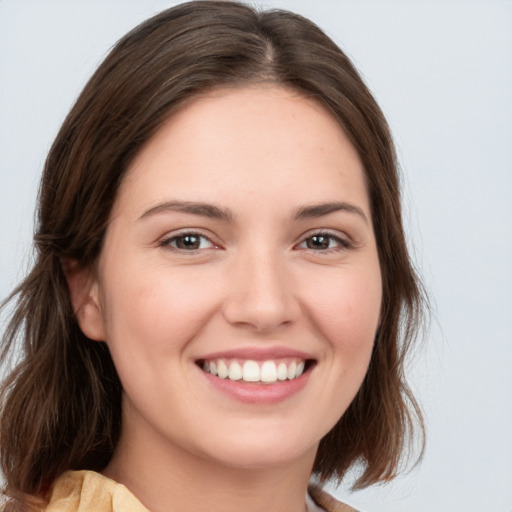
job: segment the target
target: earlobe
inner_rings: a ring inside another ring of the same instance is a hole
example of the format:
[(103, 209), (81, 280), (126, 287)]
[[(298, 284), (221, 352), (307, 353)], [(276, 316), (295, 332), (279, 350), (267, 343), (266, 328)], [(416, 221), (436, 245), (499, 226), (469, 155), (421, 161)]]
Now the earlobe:
[(71, 301), (76, 318), (82, 331), (88, 338), (98, 341), (105, 341), (106, 337), (105, 334), (103, 315), (99, 298), (99, 284), (97, 279), (89, 269), (85, 269), (80, 267), (77, 261), (73, 260), (64, 260), (62, 264), (68, 287)]

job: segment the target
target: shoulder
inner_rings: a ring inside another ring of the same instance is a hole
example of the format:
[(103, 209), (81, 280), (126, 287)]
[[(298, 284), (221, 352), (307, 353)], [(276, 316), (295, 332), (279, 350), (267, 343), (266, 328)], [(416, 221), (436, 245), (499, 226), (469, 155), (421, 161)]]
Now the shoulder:
[(321, 507), (327, 512), (358, 512), (357, 510), (350, 506), (341, 502), (340, 502), (324, 491), (318, 486), (314, 485), (310, 485), (308, 488), (308, 491), (314, 502)]
[[(121, 512), (127, 510), (131, 512), (149, 512), (126, 487), (98, 473), (91, 471), (68, 471), (56, 480), (50, 493), (48, 504), (41, 512)], [(315, 503), (327, 512), (357, 512), (357, 510), (337, 500), (317, 486), (311, 485), (307, 490)]]
[(50, 492), (48, 504), (43, 512), (120, 512), (128, 510), (132, 512), (149, 512), (126, 487), (98, 473), (91, 471), (68, 471), (56, 480)]

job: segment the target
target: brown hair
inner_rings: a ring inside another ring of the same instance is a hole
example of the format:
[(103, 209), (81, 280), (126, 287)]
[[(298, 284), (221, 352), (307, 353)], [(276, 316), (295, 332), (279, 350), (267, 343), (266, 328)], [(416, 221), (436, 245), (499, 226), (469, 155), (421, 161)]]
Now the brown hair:
[(122, 388), (106, 345), (88, 340), (80, 330), (72, 308), (61, 262), (74, 259), (81, 268), (90, 268), (97, 260), (116, 192), (129, 163), (181, 102), (214, 87), (229, 87), (258, 82), (274, 82), (300, 91), (322, 104), (339, 121), (359, 153), (365, 169), (383, 281), (383, 315), (366, 379), (353, 402), (334, 428), (322, 439), (313, 470), (321, 480), (343, 477), (353, 464), (362, 465), (357, 487), (393, 479), (411, 442), (414, 425), (423, 433), (421, 413), (404, 379), (404, 361), (421, 321), (424, 304), (422, 291), (408, 256), (401, 219), (399, 180), (393, 143), (383, 114), (347, 56), (314, 24), (298, 15), (278, 10), (260, 12), (236, 2), (196, 1), (176, 6), (142, 23), (118, 42), (86, 86), (67, 117), (48, 155), (41, 184), (36, 238), (37, 258), (30, 274), (10, 296), (18, 301), (3, 341), (2, 359), (13, 352), (16, 341), (23, 343), (21, 361), (8, 376), (1, 390), (0, 456), (8, 495), (43, 495), (57, 476), (67, 469), (102, 469), (108, 462), (119, 438)]

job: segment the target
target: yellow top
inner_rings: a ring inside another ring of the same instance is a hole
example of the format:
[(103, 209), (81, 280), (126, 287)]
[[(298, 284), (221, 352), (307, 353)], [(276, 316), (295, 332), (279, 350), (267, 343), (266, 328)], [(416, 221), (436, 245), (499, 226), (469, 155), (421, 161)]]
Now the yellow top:
[[(68, 471), (58, 478), (53, 487), (49, 502), (43, 512), (149, 512), (131, 492), (123, 485), (93, 471)], [(315, 503), (328, 512), (357, 512), (353, 508), (339, 502), (315, 486), (309, 488), (309, 492)]]
[(125, 486), (93, 471), (68, 471), (58, 478), (53, 487), (49, 503), (43, 512), (149, 512)]

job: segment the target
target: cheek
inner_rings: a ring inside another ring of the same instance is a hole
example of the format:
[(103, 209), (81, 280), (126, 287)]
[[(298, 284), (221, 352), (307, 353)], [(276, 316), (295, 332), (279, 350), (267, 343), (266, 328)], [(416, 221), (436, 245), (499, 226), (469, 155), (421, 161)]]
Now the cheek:
[(310, 327), (322, 342), (322, 358), (318, 370), (322, 377), (319, 388), (315, 390), (314, 402), (319, 412), (315, 416), (315, 427), (325, 435), (338, 421), (345, 412), (356, 395), (366, 375), (371, 357), (380, 316), (381, 301), (382, 297), (380, 270), (378, 265), (345, 266), (335, 269), (329, 269), (325, 273), (317, 272), (316, 279), (303, 282), (303, 288), (308, 290), (307, 298), (303, 294), (303, 305), (309, 308), (306, 317), (311, 322)]
[(317, 325), (334, 349), (341, 350), (354, 355), (371, 351), (380, 316), (382, 294), (380, 272), (377, 268), (369, 268), (353, 269), (349, 272), (341, 269), (338, 275), (334, 275), (326, 282), (326, 286), (316, 286), (311, 292), (311, 306), (313, 310), (312, 316), (316, 319)]
[(143, 360), (159, 360), (167, 363), (172, 360), (161, 357), (171, 353), (174, 361), (178, 361), (176, 354), (186, 350), (188, 341), (194, 338), (207, 322), (217, 308), (218, 300), (214, 291), (215, 287), (205, 286), (200, 279), (191, 278), (189, 273), (163, 267), (142, 266), (143, 271), (139, 271), (140, 266), (121, 265), (120, 276), (115, 272), (110, 273), (105, 284), (104, 309), (106, 321), (107, 342), (115, 358), (127, 359), (119, 350), (132, 352), (130, 366), (140, 366), (134, 357), (135, 355)]

